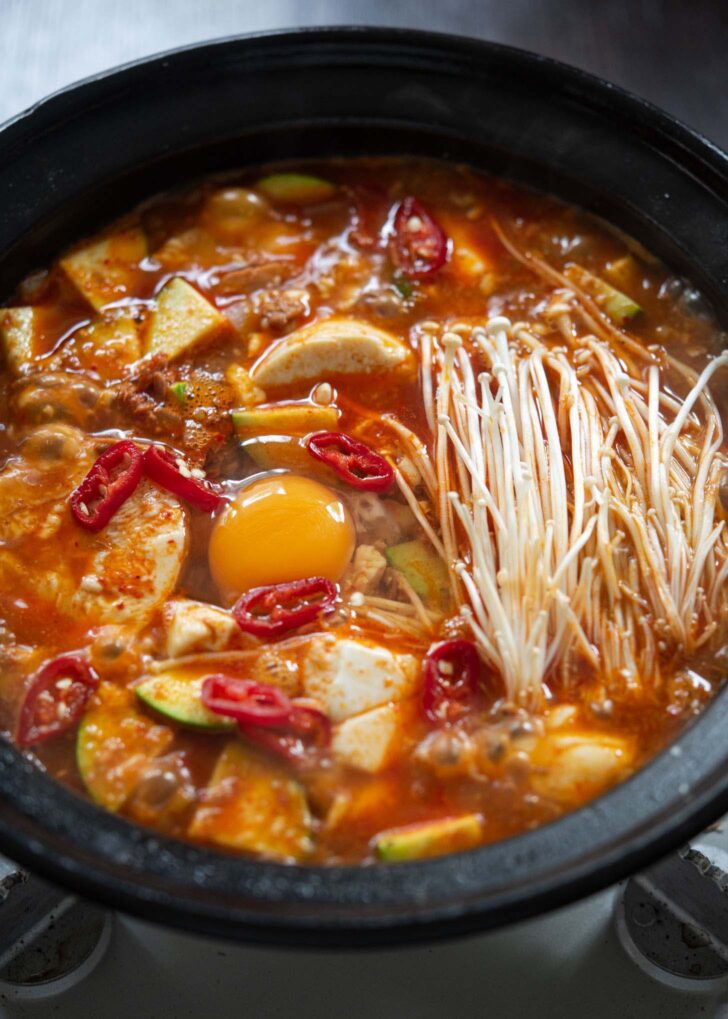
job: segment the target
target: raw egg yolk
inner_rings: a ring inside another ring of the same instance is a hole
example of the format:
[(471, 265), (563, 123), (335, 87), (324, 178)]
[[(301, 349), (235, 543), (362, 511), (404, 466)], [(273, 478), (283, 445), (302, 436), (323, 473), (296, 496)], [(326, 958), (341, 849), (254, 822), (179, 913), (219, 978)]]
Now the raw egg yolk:
[(212, 575), (223, 596), (232, 600), (251, 588), (318, 576), (337, 582), (350, 561), (355, 545), (355, 528), (346, 506), (335, 493), (316, 481), (290, 474), (281, 474), (258, 480), (243, 489), (225, 509), (213, 529), (209, 546), (209, 562)]

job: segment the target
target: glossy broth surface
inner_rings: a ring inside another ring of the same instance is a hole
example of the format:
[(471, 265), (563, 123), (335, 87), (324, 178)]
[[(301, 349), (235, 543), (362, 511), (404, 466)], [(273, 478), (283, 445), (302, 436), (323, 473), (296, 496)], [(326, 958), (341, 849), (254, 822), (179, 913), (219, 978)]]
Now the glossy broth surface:
[[(615, 686), (598, 667), (573, 662), (568, 676), (547, 672), (540, 705), (514, 702), (498, 672), (484, 664), (476, 698), (463, 714), (436, 725), (422, 711), (422, 664), (434, 643), (472, 638), (447, 583), (430, 570), (431, 545), (401, 486), (370, 493), (348, 483), (305, 448), (309, 432), (340, 432), (367, 444), (402, 474), (426, 518), (439, 534), (420, 471), (388, 420), (393, 418), (433, 451), (419, 368), (422, 335), (502, 317), (530, 328), (555, 349), (564, 342), (557, 319), (546, 314), (559, 288), (509, 252), (500, 232), (561, 274), (573, 265), (625, 293), (639, 311), (614, 326), (660, 361), (666, 391), (679, 404), (686, 394), (684, 378), (670, 372), (670, 355), (698, 374), (722, 348), (722, 335), (695, 292), (633, 243), (575, 208), (462, 167), (409, 158), (334, 161), (249, 171), (156, 197), (26, 280), (0, 312), (7, 361), (0, 378), (0, 723), (15, 738), (25, 702), (42, 666), (64, 652), (80, 653), (99, 680), (73, 725), (27, 749), (58, 780), (140, 824), (219, 849), (291, 861), (336, 864), (432, 855), (505, 838), (573, 810), (635, 772), (705, 706), (724, 677), (726, 636), (721, 618), (698, 651), (666, 651), (657, 678)], [(193, 477), (217, 487), (228, 503), (209, 515), (146, 478), (107, 525), (95, 534), (82, 528), (69, 510), (69, 497), (104, 450), (122, 438), (172, 449)], [(326, 716), (321, 745), (269, 743), (215, 712), (189, 716), (205, 677), (221, 675), (273, 685), (295, 703)], [(315, 576), (337, 585), (334, 611), (266, 640), (239, 628), (229, 610), (247, 590)], [(351, 322), (396, 340), (395, 354), (374, 345), (379, 362), (359, 370), (327, 353), (282, 379), (266, 366), (288, 338), (328, 321), (347, 334)], [(430, 273), (409, 273), (395, 237), (396, 210), (413, 195), (446, 237), (445, 263)], [(315, 409), (310, 426), (255, 411), (290, 407)], [(408, 572), (404, 545), (428, 549), (423, 574)], [(173, 682), (164, 702), (140, 691), (152, 679)], [(420, 824), (406, 841), (387, 842), (389, 832)], [(721, 413), (726, 373), (710, 382)], [(358, 676), (365, 693), (352, 693), (348, 683)], [(329, 682), (344, 684), (339, 704)]]

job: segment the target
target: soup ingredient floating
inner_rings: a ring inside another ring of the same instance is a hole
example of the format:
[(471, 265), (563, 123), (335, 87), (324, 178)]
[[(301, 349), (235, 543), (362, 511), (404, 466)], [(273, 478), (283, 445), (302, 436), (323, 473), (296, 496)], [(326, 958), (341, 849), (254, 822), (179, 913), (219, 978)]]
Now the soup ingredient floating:
[(204, 705), (202, 697), (202, 687), (207, 677), (180, 669), (169, 669), (159, 674), (143, 679), (135, 689), (136, 697), (147, 707), (174, 722), (205, 731), (224, 731), (234, 728), (234, 720), (212, 713)]
[(350, 375), (368, 374), (396, 370), (404, 372), (414, 367), (412, 352), (404, 342), (389, 331), (362, 321), (345, 317), (332, 317), (314, 323), (290, 334), (270, 347), (253, 367), (251, 373), (253, 380), (262, 387), (276, 386), (317, 379), (332, 373)]
[(401, 202), (396, 211), (394, 219), (392, 248), (394, 261), (407, 277), (418, 279), (429, 277), (444, 265), (447, 255), (447, 237), (432, 215), (418, 199), (409, 195)]
[(311, 819), (304, 788), (281, 767), (251, 751), (239, 742), (231, 742), (225, 748), (218, 759), (204, 799), (195, 812), (189, 830), (191, 836), (226, 848), (252, 852), (276, 859), (294, 862), (309, 855), (312, 847), (311, 834)]
[(217, 714), (233, 719), (242, 725), (252, 725), (264, 727), (280, 727), (286, 723), (291, 713), (291, 704), (285, 694), (276, 687), (247, 680), (242, 680), (223, 675), (216, 675), (205, 678), (202, 688), (202, 701), (207, 709)]
[(273, 637), (314, 621), (318, 617), (333, 610), (337, 592), (336, 586), (325, 577), (315, 577), (271, 586), (254, 588), (241, 597), (232, 610), (233, 616), (241, 630), (261, 638)]
[(117, 511), (134, 492), (142, 476), (144, 465), (142, 454), (133, 442), (125, 440), (116, 443), (103, 453), (96, 461), (88, 474), (70, 496), (70, 509), (77, 523), (85, 529), (95, 533), (105, 527)]
[(227, 500), (222, 493), (202, 477), (197, 477), (186, 463), (183, 458), (160, 446), (154, 445), (147, 448), (144, 455), (144, 469), (147, 476), (153, 481), (177, 496), (189, 505), (206, 513), (212, 514), (226, 504)]
[(423, 710), (428, 719), (435, 724), (454, 721), (474, 708), (479, 691), (482, 668), (476, 647), (471, 642), (463, 640), (453, 640), (440, 643), (429, 650), (423, 666)]
[(365, 444), (344, 433), (334, 432), (319, 432), (307, 437), (306, 446), (311, 456), (330, 467), (347, 484), (360, 490), (382, 493), (390, 489), (394, 481), (394, 470), (385, 459)]
[(31, 679), (21, 706), (16, 733), (16, 741), (21, 746), (31, 746), (65, 732), (77, 723), (92, 692), (98, 683), (98, 676), (91, 667), (84, 653), (67, 653), (45, 663)]
[(281, 474), (258, 480), (243, 488), (218, 518), (209, 543), (209, 561), (212, 574), (221, 592), (232, 601), (254, 588), (262, 588), (320, 576), (334, 583), (340, 579), (350, 560), (355, 545), (355, 532), (350, 513), (342, 499), (330, 489), (311, 479), (290, 474)]
[(202, 689), (202, 700), (205, 707), (211, 712), (236, 721), (241, 733), (247, 740), (292, 763), (310, 764), (313, 757), (327, 748), (331, 738), (331, 725), (325, 713), (314, 703), (303, 699), (291, 700), (279, 689), (273, 686), (223, 675), (216, 675), (205, 678)]

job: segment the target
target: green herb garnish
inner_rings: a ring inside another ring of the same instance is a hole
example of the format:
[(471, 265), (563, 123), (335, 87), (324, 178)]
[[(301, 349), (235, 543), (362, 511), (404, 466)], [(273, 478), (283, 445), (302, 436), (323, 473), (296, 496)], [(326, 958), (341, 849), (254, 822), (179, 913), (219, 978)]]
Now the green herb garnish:
[(170, 385), (169, 390), (171, 394), (180, 404), (184, 404), (186, 400), (186, 396), (189, 383), (182, 381)]
[(414, 289), (411, 283), (402, 277), (394, 278), (393, 285), (404, 299), (408, 299), (412, 296)]

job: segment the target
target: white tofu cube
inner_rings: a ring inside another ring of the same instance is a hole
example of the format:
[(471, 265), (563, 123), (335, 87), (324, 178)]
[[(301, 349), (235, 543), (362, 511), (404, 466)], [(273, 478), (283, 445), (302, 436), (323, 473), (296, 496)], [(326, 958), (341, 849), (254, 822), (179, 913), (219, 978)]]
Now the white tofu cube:
[(417, 659), (412, 655), (392, 652), (382, 647), (348, 639), (327, 636), (313, 639), (302, 663), (302, 676), (305, 693), (321, 702), (325, 711), (335, 723), (391, 701), (404, 699), (413, 693), (418, 682), (419, 670)]
[(164, 354), (170, 361), (229, 326), (227, 318), (182, 277), (174, 277), (166, 283), (157, 297), (157, 306), (152, 318), (147, 347), (148, 354)]
[(35, 351), (35, 338), (37, 330), (37, 322), (38, 310), (32, 307), (12, 307), (0, 309), (0, 335), (8, 365), (16, 373), (21, 372), (33, 359)]
[(344, 764), (372, 773), (376, 773), (386, 767), (394, 757), (399, 740), (401, 724), (401, 706), (389, 703), (365, 712), (342, 722), (333, 729), (332, 748), (335, 757)]
[(459, 218), (447, 216), (441, 219), (441, 223), (450, 240), (452, 246), (451, 259), (451, 265), (462, 272), (464, 276), (477, 280), (493, 268), (492, 258), (484, 248), (477, 235), (477, 228)]
[(482, 277), (484, 273), (488, 271), (489, 266), (475, 247), (463, 241), (456, 243), (453, 255), (453, 262), (459, 265), (464, 273), (468, 276), (475, 278)]
[(222, 609), (213, 606), (187, 599), (176, 599), (169, 602), (164, 608), (165, 634), (165, 653), (168, 658), (175, 658), (197, 652), (222, 650), (239, 630), (231, 615)]
[(131, 315), (121, 314), (99, 319), (78, 332), (75, 338), (76, 345), (83, 351), (100, 353), (113, 362), (123, 365), (134, 362), (141, 357), (141, 346), (138, 326)]
[(147, 254), (146, 237), (141, 229), (133, 228), (94, 242), (71, 253), (60, 260), (60, 264), (67, 276), (89, 303), (97, 310), (128, 295), (133, 288), (139, 264)]

